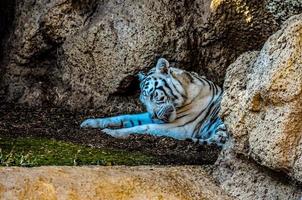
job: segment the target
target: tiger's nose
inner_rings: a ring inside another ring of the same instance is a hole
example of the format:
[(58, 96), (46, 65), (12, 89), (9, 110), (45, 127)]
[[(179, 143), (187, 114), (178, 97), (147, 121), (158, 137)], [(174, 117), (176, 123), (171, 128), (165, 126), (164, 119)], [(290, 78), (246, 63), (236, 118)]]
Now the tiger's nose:
[(160, 109), (155, 112), (154, 113), (154, 117), (157, 119), (161, 120), (165, 122), (170, 122), (174, 120), (175, 118), (175, 110), (173, 106), (169, 105), (165, 105), (160, 108)]

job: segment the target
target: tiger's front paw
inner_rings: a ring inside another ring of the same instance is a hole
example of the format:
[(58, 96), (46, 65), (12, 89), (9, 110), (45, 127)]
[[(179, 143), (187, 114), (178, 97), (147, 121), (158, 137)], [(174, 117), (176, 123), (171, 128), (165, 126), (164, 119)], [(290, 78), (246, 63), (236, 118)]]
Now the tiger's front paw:
[(131, 134), (125, 133), (124, 133), (120, 131), (117, 129), (109, 129), (105, 128), (107, 129), (102, 129), (102, 133), (103, 132), (107, 134), (113, 136), (111, 137), (120, 138), (125, 138), (129, 136)]
[(99, 128), (99, 124), (97, 120), (93, 119), (87, 119), (83, 121), (80, 125), (81, 128), (85, 128), (89, 127), (94, 128)]
[(216, 141), (218, 144), (223, 146), (227, 141), (229, 139), (228, 136), (227, 132), (225, 131), (218, 131), (216, 134), (216, 138), (215, 136)]

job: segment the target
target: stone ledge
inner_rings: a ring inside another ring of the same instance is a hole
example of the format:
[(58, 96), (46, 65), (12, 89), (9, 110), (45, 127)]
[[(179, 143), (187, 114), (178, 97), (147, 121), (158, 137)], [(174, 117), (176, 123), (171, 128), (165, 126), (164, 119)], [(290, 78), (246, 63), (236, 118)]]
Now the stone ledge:
[(86, 167), (44, 167), (30, 168), (8, 167), (0, 168), (0, 199), (46, 199), (50, 200), (55, 199), (91, 199), (114, 200), (120, 199), (127, 200), (160, 199), (175, 200), (180, 199), (184, 200), (217, 199), (230, 199), (214, 182), (201, 167), (193, 166), (170, 167), (152, 166), (148, 166), (128, 167), (124, 166), (110, 167)]

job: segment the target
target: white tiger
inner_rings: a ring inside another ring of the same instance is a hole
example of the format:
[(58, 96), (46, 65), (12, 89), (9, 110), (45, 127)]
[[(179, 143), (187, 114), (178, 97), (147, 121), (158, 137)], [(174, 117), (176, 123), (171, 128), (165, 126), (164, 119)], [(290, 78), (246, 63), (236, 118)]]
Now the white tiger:
[(155, 68), (153, 68), (145, 75), (141, 73), (139, 75), (141, 94), (140, 95), (140, 100), (145, 106), (148, 112), (139, 114), (130, 114), (106, 118), (88, 119), (81, 123), (81, 127), (90, 127), (103, 129), (102, 131), (114, 137), (126, 137), (132, 134), (149, 134), (157, 136), (166, 136), (181, 140), (189, 139), (204, 144), (215, 143), (221, 147), (226, 141), (228, 136), (225, 126), (218, 115), (222, 94), (222, 89), (210, 81), (193, 72), (189, 72), (176, 68), (169, 67), (169, 63), (165, 58), (159, 59)]

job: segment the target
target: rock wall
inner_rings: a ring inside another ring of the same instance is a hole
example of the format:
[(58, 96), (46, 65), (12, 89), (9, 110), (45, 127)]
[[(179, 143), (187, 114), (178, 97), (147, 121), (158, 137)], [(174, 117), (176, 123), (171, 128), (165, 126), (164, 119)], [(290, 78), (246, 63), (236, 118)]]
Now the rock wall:
[(231, 199), (217, 187), (211, 178), (199, 167), (172, 167), (168, 168), (158, 167), (133, 167), (129, 168), (125, 167), (42, 167), (38, 168), (0, 168), (0, 199), (46, 199), (53, 200), (78, 199), (127, 200), (161, 199), (172, 200), (217, 200), (222, 199), (226, 200)]
[(266, 3), (266, 7), (270, 13), (271, 12), (274, 16), (275, 18), (278, 23), (282, 23), (290, 17), (294, 15), (300, 14), (302, 11), (302, 4), (301, 0), (266, 0), (265, 5)]
[(227, 194), (240, 200), (276, 200), (280, 199), (295, 200), (299, 200), (302, 196), (302, 190), (301, 185), (295, 184), (295, 182), (289, 178), (286, 174), (273, 171), (256, 163), (251, 159), (241, 156), (236, 152), (232, 149), (228, 149), (223, 151), (216, 163), (216, 168), (213, 173), (213, 176), (219, 184), (222, 190), (224, 190)]
[(7, 43), (6, 54), (2, 67), (4, 71), (1, 87), (5, 94), (5, 100), (10, 102), (25, 103), (32, 106), (50, 105), (82, 110), (89, 108), (99, 109), (104, 113), (113, 112), (115, 107), (119, 106), (119, 112), (128, 112), (141, 109), (137, 106), (137, 85), (136, 75), (138, 71), (147, 70), (154, 65), (157, 58), (163, 56), (170, 60), (176, 66), (203, 74), (222, 85), (226, 68), (238, 56), (247, 50), (258, 49), (271, 34), (276, 30), (278, 26), (273, 17), (267, 10), (263, 1), (227, 0), (222, 1), (198, 0), (191, 2), (185, 0), (137, 1), (129, 0), (125, 1), (113, 0), (100, 1), (90, 0), (83, 1), (61, 0), (48, 1), (44, 0), (26, 0), (18, 1), (16, 5), (14, 27)]
[[(0, 2), (0, 81), (4, 73), (4, 67), (1, 66), (2, 62), (5, 52), (4, 52), (6, 48), (5, 49), (5, 44), (8, 38), (9, 32), (9, 31), (12, 27), (14, 19), (15, 1), (8, 0), (4, 0)], [(1, 89), (1, 86), (0, 88), (0, 99), (1, 97), (1, 96), (5, 95), (4, 90)]]
[[(251, 196), (247, 197), (245, 192), (239, 195), (238, 191), (253, 191), (257, 187), (257, 199), (297, 199), (301, 196), (302, 170), (302, 68), (302, 14), (290, 18), (283, 24), (282, 28), (270, 37), (260, 51), (248, 52), (242, 55), (228, 68), (224, 85), (225, 91), (222, 103), (221, 115), (233, 139), (229, 148), (221, 155), (217, 164), (216, 177), (226, 190), (233, 194), (238, 194), (241, 199), (255, 199)], [(241, 184), (246, 178), (250, 179), (250, 183)], [(234, 174), (246, 174), (241, 179)], [(234, 180), (224, 180), (224, 176), (230, 177)], [(235, 188), (235, 184), (243, 186), (237, 190)], [(263, 192), (265, 187), (268, 192)], [(293, 186), (295, 182), (299, 186)], [(274, 177), (269, 175), (275, 173)]]
[(2, 42), (4, 38), (6, 38), (13, 21), (14, 13), (14, 9), (15, 3), (14, 1), (4, 0), (0, 2), (0, 40), (1, 44), (0, 53), (0, 60), (2, 60), (3, 52), (2, 53), (3, 46)]

